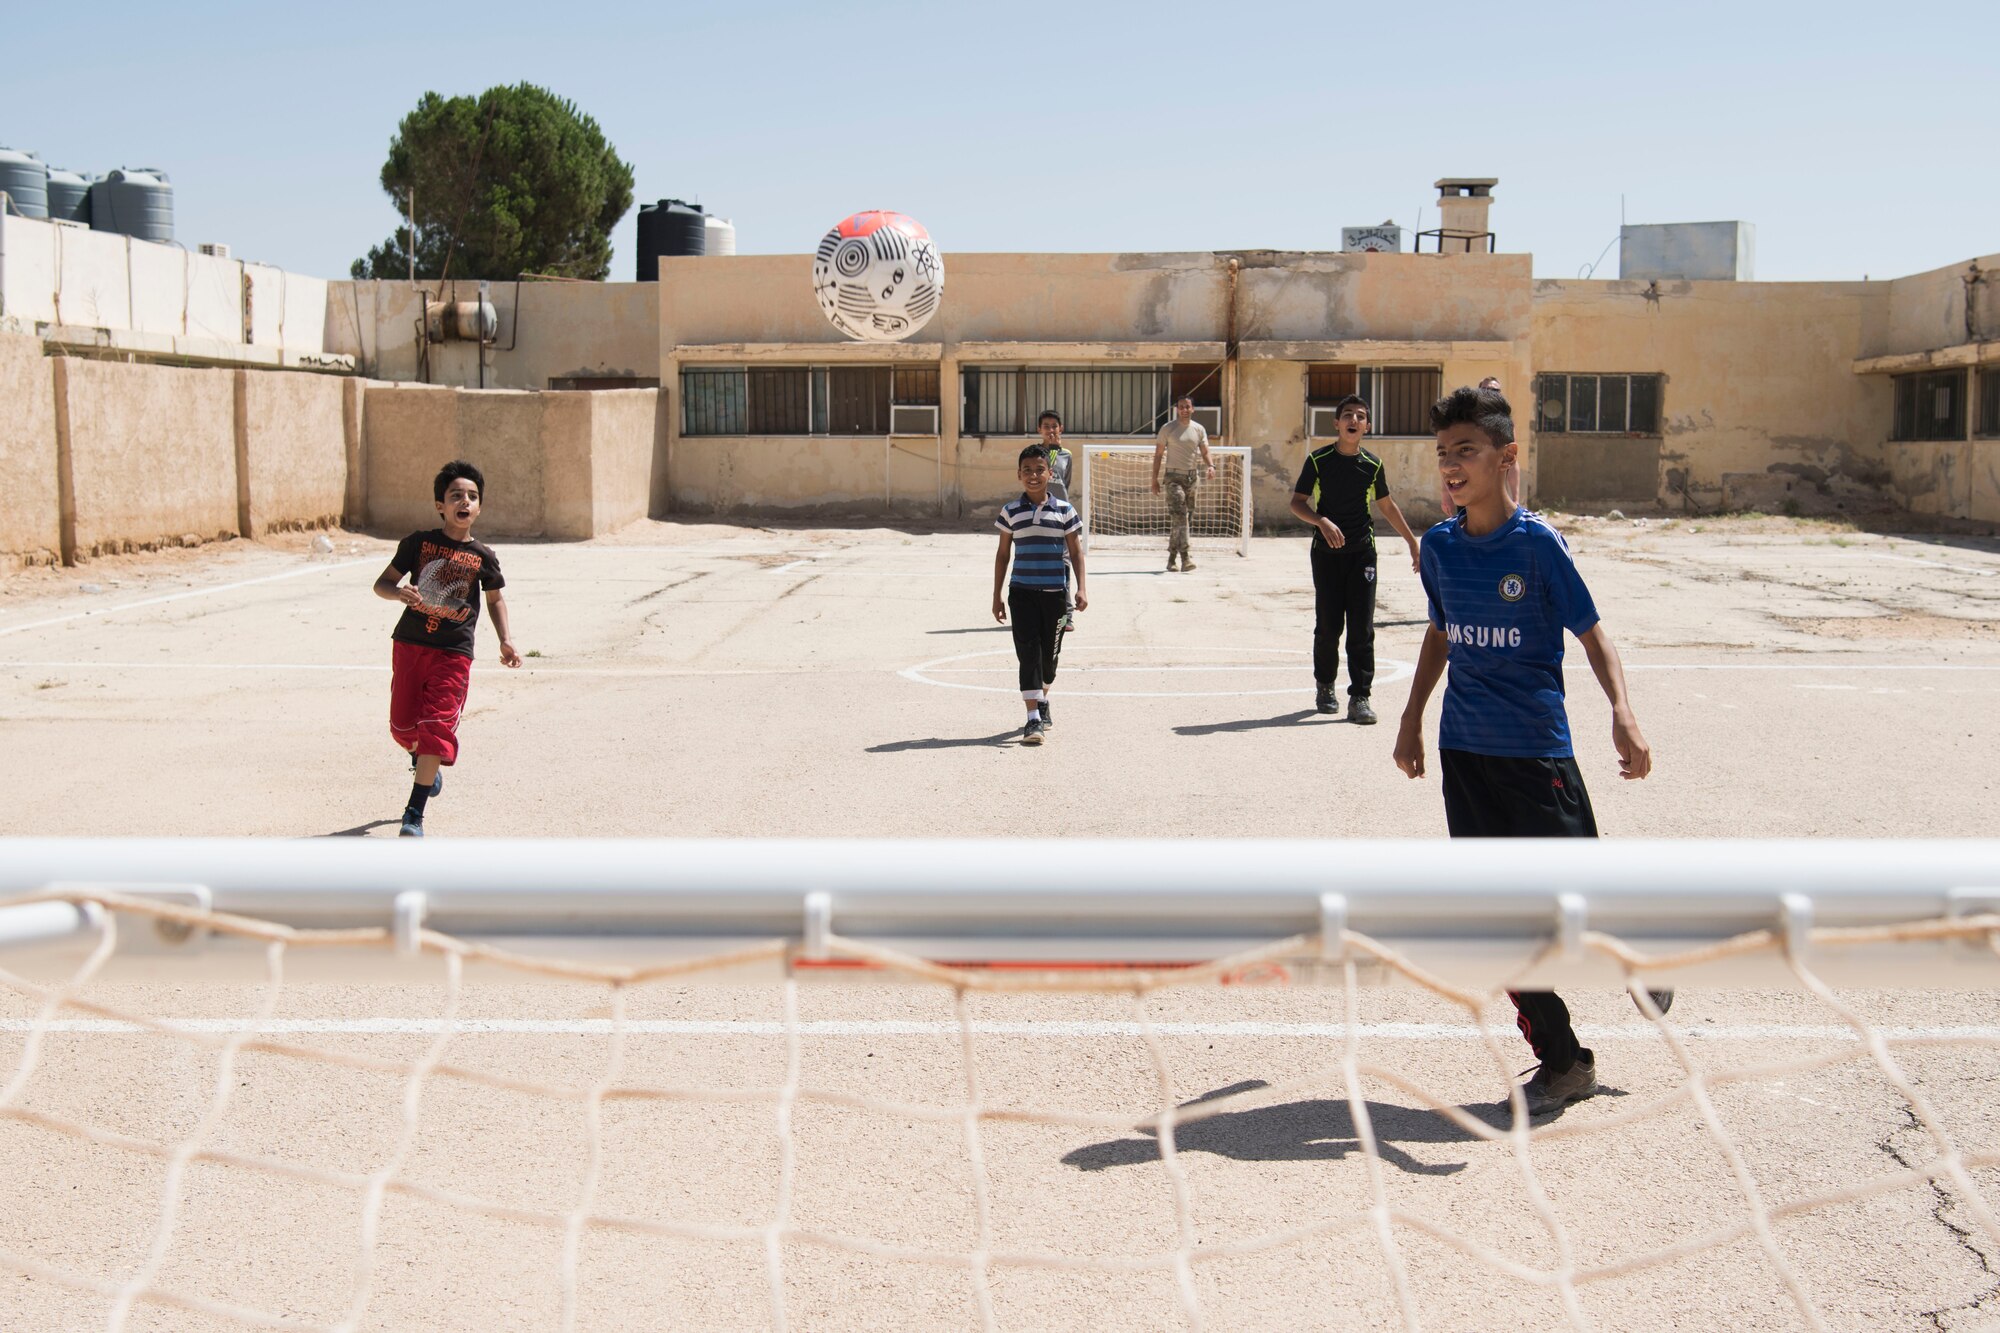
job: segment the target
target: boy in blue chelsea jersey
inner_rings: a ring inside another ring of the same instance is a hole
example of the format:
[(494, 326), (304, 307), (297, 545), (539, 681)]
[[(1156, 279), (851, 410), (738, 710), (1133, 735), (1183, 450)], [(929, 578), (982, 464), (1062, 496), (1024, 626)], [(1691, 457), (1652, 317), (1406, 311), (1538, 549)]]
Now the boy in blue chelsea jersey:
[[(1449, 663), (1438, 745), (1447, 823), (1452, 837), (1595, 837), (1598, 830), (1573, 749), (1564, 702), (1563, 633), (1575, 634), (1612, 708), (1612, 739), (1623, 779), (1644, 779), (1652, 758), (1630, 706), (1620, 660), (1563, 538), (1550, 525), (1508, 500), (1503, 477), (1518, 455), (1509, 403), (1497, 390), (1464, 387), (1437, 401), (1431, 412), (1441, 480), (1458, 514), (1428, 531), (1421, 541), (1420, 568), (1430, 616), (1394, 753), (1397, 766), (1413, 780), (1426, 772), (1421, 724), (1428, 700)], [(1521, 1031), (1538, 1056), (1539, 1068), (1522, 1090), (1530, 1115), (1548, 1114), (1597, 1091), (1593, 1052), (1580, 1046), (1562, 999), (1553, 992), (1510, 992)]]

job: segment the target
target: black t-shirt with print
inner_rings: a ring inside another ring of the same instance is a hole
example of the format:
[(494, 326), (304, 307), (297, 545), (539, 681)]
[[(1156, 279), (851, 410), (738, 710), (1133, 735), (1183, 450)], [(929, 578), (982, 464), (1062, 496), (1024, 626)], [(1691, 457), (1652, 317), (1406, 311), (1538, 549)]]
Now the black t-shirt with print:
[[(1373, 547), (1372, 505), (1390, 492), (1382, 460), (1364, 448), (1351, 455), (1341, 453), (1335, 444), (1308, 453), (1294, 490), (1309, 497), (1316, 513), (1333, 521), (1341, 530), (1350, 546), (1360, 542)], [(1314, 546), (1326, 544), (1324, 536), (1315, 529)]]
[(501, 589), (505, 584), (495, 552), (478, 541), (457, 542), (438, 529), (409, 535), (400, 542), (391, 563), (416, 586), (423, 600), (421, 606), (406, 608), (393, 633), (393, 640), (433, 648), (470, 658), (474, 656), (475, 632), (480, 610), (480, 592)]

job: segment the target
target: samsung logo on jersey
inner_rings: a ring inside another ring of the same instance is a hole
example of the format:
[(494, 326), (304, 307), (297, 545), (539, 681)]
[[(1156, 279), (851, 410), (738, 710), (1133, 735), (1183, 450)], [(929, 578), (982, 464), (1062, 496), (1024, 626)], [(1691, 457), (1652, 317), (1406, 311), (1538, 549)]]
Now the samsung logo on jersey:
[(1484, 648), (1519, 648), (1522, 642), (1522, 633), (1519, 627), (1450, 624), (1445, 631), (1449, 643)]

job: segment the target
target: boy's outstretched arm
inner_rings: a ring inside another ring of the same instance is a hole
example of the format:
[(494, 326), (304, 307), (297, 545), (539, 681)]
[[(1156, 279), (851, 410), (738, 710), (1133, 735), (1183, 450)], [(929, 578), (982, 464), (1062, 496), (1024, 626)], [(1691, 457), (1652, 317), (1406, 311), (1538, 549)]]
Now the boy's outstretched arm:
[(404, 573), (391, 561), (373, 584), (373, 594), (386, 600), (394, 600), (412, 608), (421, 604), (421, 598), (414, 586), (403, 584)]
[(1413, 571), (1421, 572), (1419, 541), (1393, 497), (1385, 495), (1376, 500), (1376, 506), (1390, 524), (1405, 541), (1409, 551), (1410, 560)]
[(1411, 683), (1409, 698), (1401, 722), (1394, 752), (1395, 764), (1411, 779), (1423, 777), (1425, 766), (1422, 732), (1423, 720), (1428, 701), (1444, 671), (1449, 650), (1445, 634), (1432, 625), (1427, 627)]
[[(992, 614), (997, 622), (1004, 624), (1006, 620), (1006, 606), (1003, 596), (1004, 583), (1008, 568), (1012, 541), (1009, 533), (1003, 532), (999, 534), (995, 561), (992, 600)], [(1079, 570), (1079, 590), (1081, 593), (1081, 570)], [(1079, 607), (1083, 603), (1079, 595)]]
[(501, 589), (492, 589), (485, 594), (488, 612), (500, 641), (502, 664), (510, 668), (519, 668), (522, 664), (522, 659), (513, 642), (510, 631), (507, 609)]
[(1069, 562), (1076, 575), (1077, 584), (1075, 605), (1077, 610), (1086, 610), (1088, 604), (1086, 584), (1085, 556), (1080, 538), (1077, 533), (1070, 533), (1066, 539)]
[(1612, 707), (1612, 740), (1620, 761), (1621, 778), (1629, 780), (1643, 779), (1649, 774), (1652, 764), (1650, 748), (1643, 737), (1630, 707), (1619, 654), (1600, 621), (1578, 637), (1594, 673)]

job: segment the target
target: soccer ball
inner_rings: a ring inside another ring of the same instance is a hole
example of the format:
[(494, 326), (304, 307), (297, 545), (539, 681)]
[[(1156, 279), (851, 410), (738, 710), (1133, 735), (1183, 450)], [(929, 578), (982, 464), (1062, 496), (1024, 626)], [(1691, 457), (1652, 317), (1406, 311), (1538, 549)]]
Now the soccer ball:
[(940, 304), (945, 275), (941, 258), (925, 227), (901, 213), (874, 210), (853, 214), (827, 233), (818, 246), (812, 272), (815, 295), (826, 318), (843, 334), (860, 341), (893, 342), (912, 336), (931, 318)]

